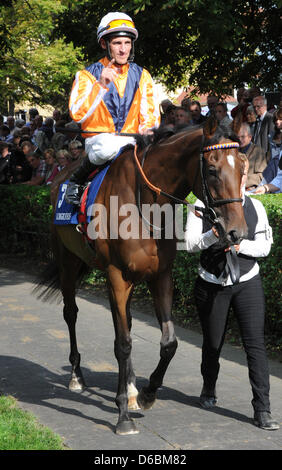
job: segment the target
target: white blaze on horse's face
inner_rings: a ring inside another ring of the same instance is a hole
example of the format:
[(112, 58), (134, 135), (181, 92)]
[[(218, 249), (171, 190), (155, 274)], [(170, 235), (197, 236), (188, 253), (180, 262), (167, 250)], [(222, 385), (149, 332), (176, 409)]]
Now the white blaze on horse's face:
[(227, 156), (227, 160), (230, 166), (234, 169), (235, 167), (235, 163), (234, 156), (230, 154), (228, 155)]

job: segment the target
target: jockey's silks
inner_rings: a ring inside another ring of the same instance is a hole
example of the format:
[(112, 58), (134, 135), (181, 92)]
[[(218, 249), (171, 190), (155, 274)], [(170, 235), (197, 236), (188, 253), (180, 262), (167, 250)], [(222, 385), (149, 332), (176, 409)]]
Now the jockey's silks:
[[(70, 96), (69, 104), (70, 114), (73, 120), (81, 124), (81, 129), (89, 131), (93, 131), (93, 135), (97, 132), (116, 132), (137, 133), (143, 130), (159, 126), (160, 118), (158, 105), (154, 91), (154, 87), (152, 79), (148, 71), (134, 63), (129, 63), (114, 69), (118, 72), (117, 78), (105, 88), (100, 85), (99, 80), (103, 67), (108, 66), (109, 60), (105, 57), (98, 62), (81, 71), (77, 72)], [(92, 134), (84, 134), (84, 137), (90, 137)]]

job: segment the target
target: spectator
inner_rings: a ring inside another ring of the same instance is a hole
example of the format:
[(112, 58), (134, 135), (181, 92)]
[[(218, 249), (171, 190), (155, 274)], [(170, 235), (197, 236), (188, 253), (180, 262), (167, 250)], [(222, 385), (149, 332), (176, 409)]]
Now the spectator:
[(175, 111), (175, 126), (188, 125), (192, 124), (191, 123), (191, 116), (189, 111), (183, 107), (181, 106), (182, 107), (177, 107)]
[(15, 122), (15, 130), (19, 130), (25, 125), (25, 121), (24, 120), (19, 118), (19, 120), (18, 118)]
[(54, 148), (56, 152), (64, 148), (65, 144), (67, 146), (68, 138), (65, 132), (64, 133), (64, 128), (67, 122), (65, 120), (61, 120), (57, 122), (56, 121), (55, 129), (56, 131), (51, 139), (51, 147), (53, 147)]
[(267, 155), (268, 153), (268, 161), (270, 158), (270, 148), (269, 135), (273, 133), (274, 129), (273, 117), (272, 114), (267, 112), (267, 101), (264, 96), (256, 96), (253, 100), (253, 106), (257, 116), (257, 118), (254, 131), (254, 135), (253, 140), (255, 144), (260, 146)]
[(281, 144), (282, 122), (282, 108), (279, 108), (273, 115), (274, 126), (275, 126), (273, 135), (269, 136), (270, 142), (270, 154), (271, 158), (268, 164), (263, 173), (263, 177), (262, 184), (269, 183), (276, 177), (278, 171), (278, 167), (281, 154)]
[(279, 165), (276, 177), (269, 183), (259, 186), (254, 192), (254, 194), (258, 194), (277, 193), (281, 193), (282, 191), (282, 159), (280, 154), (280, 156)]
[(11, 152), (12, 156), (12, 175), (13, 177), (11, 183), (17, 183), (26, 181), (30, 179), (32, 171), (26, 160), (25, 155), (21, 149), (21, 136), (19, 130), (15, 130), (13, 135), (12, 148)]
[(212, 94), (210, 94), (209, 96), (208, 94), (207, 101), (208, 111), (206, 115), (208, 117), (215, 115), (215, 109), (218, 102), (218, 97)]
[(24, 154), (13, 146), (13, 145), (6, 142), (0, 142), (0, 161), (1, 159), (0, 168), (0, 183), (4, 184), (8, 184), (21, 182), (25, 181), (31, 177), (31, 171), (27, 164)]
[(11, 147), (9, 143), (4, 141), (0, 141), (0, 184), (9, 184), (11, 181)]
[(168, 106), (171, 106), (173, 103), (168, 99), (164, 99), (160, 104), (160, 110), (161, 120), (161, 124), (163, 124)]
[(167, 107), (164, 120), (163, 125), (173, 128), (175, 124), (175, 112), (177, 108), (176, 106), (172, 104)]
[(205, 116), (201, 114), (201, 105), (199, 101), (194, 100), (194, 101), (191, 102), (190, 107), (190, 111), (192, 119), (192, 124), (196, 125), (199, 124), (203, 123), (206, 119), (206, 117)]
[(48, 117), (47, 117), (44, 122), (41, 128), (41, 129), (46, 135), (46, 136), (50, 142), (52, 138), (52, 137), (54, 133), (53, 126), (54, 128), (54, 121), (52, 118)]
[(68, 146), (68, 150), (72, 160), (76, 160), (80, 158), (85, 156), (86, 154), (83, 147), (82, 143), (79, 141), (71, 141)]
[(25, 156), (35, 153), (39, 156), (41, 155), (41, 154), (37, 146), (33, 144), (30, 140), (23, 140), (25, 141), (21, 141), (20, 145), (21, 149)]
[(53, 130), (55, 133), (55, 126), (58, 121), (62, 120), (62, 115), (60, 110), (56, 109), (53, 112), (53, 116), (52, 114), (53, 120)]
[(239, 118), (240, 115), (241, 121), (242, 122), (247, 122), (247, 117), (246, 113), (247, 109), (251, 102), (251, 100), (250, 93), (248, 89), (240, 88), (237, 93), (237, 97), (238, 105), (231, 110), (231, 116), (234, 121), (235, 117)]
[[(217, 402), (216, 385), (220, 367), (219, 359), (224, 340), (230, 307), (232, 307), (239, 325), (246, 354), (253, 398), (252, 403), (254, 411), (254, 424), (265, 430), (275, 430), (279, 428), (278, 423), (271, 417), (269, 391), (270, 393), (268, 361), (264, 341), (265, 302), (257, 258), (267, 256), (270, 251), (272, 242), (271, 230), (265, 209), (260, 201), (243, 195), (244, 199), (244, 213), (249, 230), (247, 239), (242, 240), (240, 244), (235, 246), (240, 269), (240, 278), (237, 284), (233, 282), (229, 273), (225, 272), (227, 249), (219, 242), (217, 230), (210, 225), (204, 228), (202, 219), (198, 217), (191, 211), (188, 215), (185, 235), (187, 250), (191, 252), (202, 251), (200, 259), (199, 274), (195, 284), (195, 299), (203, 333), (203, 338), (201, 372), (203, 377), (203, 386), (200, 397), (200, 405), (207, 409), (215, 407)], [(247, 176), (247, 163), (242, 182), (242, 190)], [(196, 201), (197, 206), (202, 201)]]
[(80, 126), (76, 122), (72, 121), (68, 123), (67, 122), (65, 126), (66, 132), (67, 142), (64, 143), (64, 147), (67, 149), (70, 142), (75, 141), (80, 141), (83, 145), (84, 143), (84, 139), (81, 135), (81, 130)]
[(1, 141), (10, 142), (8, 141), (12, 140), (12, 134), (11, 136), (9, 127), (5, 124), (2, 124), (0, 127), (0, 139)]
[(230, 128), (231, 123), (232, 125), (232, 121), (229, 117), (227, 113), (227, 107), (226, 103), (217, 103), (215, 107), (215, 114), (220, 126), (225, 127), (228, 131)]
[(10, 133), (12, 136), (15, 128), (15, 118), (12, 116), (8, 116), (6, 121), (6, 125), (8, 126), (10, 130)]
[(52, 183), (55, 177), (58, 173), (59, 171), (58, 164), (56, 160), (56, 154), (54, 149), (50, 148), (44, 151), (44, 157), (46, 164), (46, 171), (45, 184), (48, 185)]
[(29, 120), (26, 124), (29, 128), (33, 122), (35, 118), (39, 113), (37, 109), (35, 108), (30, 108), (29, 110), (29, 114), (30, 122)]
[(252, 143), (252, 136), (250, 128), (247, 123), (243, 123), (239, 130), (238, 135), (240, 142), (240, 151), (245, 154), (248, 159), (249, 167), (246, 184), (246, 191), (253, 191), (261, 183), (263, 176), (262, 177), (263, 171), (267, 166), (267, 162), (265, 154), (260, 147)]
[(185, 109), (188, 112), (190, 112), (190, 108), (191, 102), (190, 98), (187, 96), (186, 96), (182, 99), (181, 103), (181, 107)]
[(56, 152), (56, 157), (59, 167), (58, 165), (59, 171), (60, 171), (70, 164), (72, 160), (71, 161), (71, 157), (69, 153), (66, 149), (60, 149), (60, 150)]
[(45, 160), (42, 160), (38, 154), (34, 153), (30, 153), (26, 155), (26, 158), (28, 163), (32, 169), (32, 174), (31, 179), (22, 183), (27, 185), (38, 186), (43, 184), (45, 180), (46, 174), (46, 164)]
[(252, 136), (254, 135), (254, 131), (256, 120), (256, 114), (254, 109), (252, 105), (249, 105), (246, 110), (246, 122), (249, 124), (252, 135)]
[(28, 126), (25, 125), (20, 128), (20, 133), (22, 137), (27, 136), (31, 140), (32, 135), (31, 132), (31, 128), (32, 127)]
[(43, 124), (43, 118), (42, 120), (41, 116), (37, 116), (34, 121), (36, 121), (38, 126), (36, 131), (35, 131), (33, 135), (34, 139), (33, 139), (35, 144), (37, 145), (41, 153), (42, 154), (43, 154), (45, 150), (51, 146), (51, 141), (53, 134), (53, 119), (51, 118), (46, 118), (45, 122)]
[(249, 89), (250, 98), (250, 102), (253, 102), (253, 99), (256, 97), (261, 95), (261, 93), (260, 89), (254, 86)]

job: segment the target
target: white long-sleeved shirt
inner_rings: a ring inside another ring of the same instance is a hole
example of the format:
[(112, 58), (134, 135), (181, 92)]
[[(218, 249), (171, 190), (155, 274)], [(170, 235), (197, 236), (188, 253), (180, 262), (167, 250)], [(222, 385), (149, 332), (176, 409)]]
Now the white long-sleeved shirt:
[[(265, 257), (269, 254), (273, 241), (272, 234), (272, 230), (269, 224), (266, 212), (264, 207), (260, 201), (256, 199), (252, 199), (257, 215), (258, 219), (255, 231), (255, 235), (253, 240), (244, 239), (241, 241), (238, 253), (255, 258)], [(218, 239), (211, 229), (204, 233), (203, 232), (203, 222), (202, 218), (198, 217), (191, 211), (189, 211), (186, 224), (185, 237), (186, 247), (188, 252), (197, 252), (208, 248), (219, 240)], [(199, 275), (206, 281), (223, 285), (233, 285), (229, 275), (226, 279), (223, 273), (218, 277), (207, 271), (199, 264), (198, 271)], [(247, 273), (240, 277), (240, 282), (242, 282), (252, 278), (259, 272), (259, 264), (256, 262), (252, 269)], [(195, 204), (203, 207), (205, 205), (198, 199)]]

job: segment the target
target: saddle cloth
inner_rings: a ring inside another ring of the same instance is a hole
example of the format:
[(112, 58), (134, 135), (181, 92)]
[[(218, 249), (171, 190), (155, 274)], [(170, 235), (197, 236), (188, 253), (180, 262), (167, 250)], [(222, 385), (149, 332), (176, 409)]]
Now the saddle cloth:
[(59, 225), (68, 225), (70, 224), (77, 225), (82, 223), (87, 225), (91, 219), (91, 207), (95, 202), (98, 192), (106, 174), (111, 165), (119, 155), (123, 152), (124, 148), (121, 148), (115, 158), (109, 161), (101, 168), (97, 174), (95, 174), (93, 180), (87, 186), (82, 196), (80, 208), (66, 202), (65, 199), (65, 194), (69, 179), (60, 185), (56, 209), (54, 219), (54, 224)]

